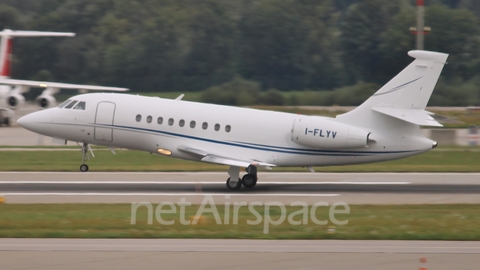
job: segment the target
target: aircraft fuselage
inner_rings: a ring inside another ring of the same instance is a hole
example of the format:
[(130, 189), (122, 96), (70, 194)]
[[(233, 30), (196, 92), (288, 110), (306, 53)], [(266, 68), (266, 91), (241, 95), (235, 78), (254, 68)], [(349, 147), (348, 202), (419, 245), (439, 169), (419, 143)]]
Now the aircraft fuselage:
[[(354, 164), (390, 160), (418, 154), (432, 149), (433, 142), (422, 135), (418, 126), (402, 123), (402, 132), (393, 128), (369, 128), (344, 124), (334, 118), (299, 115), (294, 114), (166, 99), (161, 98), (119, 94), (94, 93), (75, 96), (69, 100), (85, 101), (85, 107), (81, 109), (55, 107), (23, 117), (20, 124), (30, 130), (48, 136), (65, 140), (105, 146), (159, 153), (159, 149), (165, 150), (172, 157), (200, 161), (199, 156), (181, 150), (184, 146), (206, 150), (211, 153), (240, 160), (260, 161), (278, 166), (320, 166)], [(393, 119), (389, 119), (384, 123), (391, 123)]]

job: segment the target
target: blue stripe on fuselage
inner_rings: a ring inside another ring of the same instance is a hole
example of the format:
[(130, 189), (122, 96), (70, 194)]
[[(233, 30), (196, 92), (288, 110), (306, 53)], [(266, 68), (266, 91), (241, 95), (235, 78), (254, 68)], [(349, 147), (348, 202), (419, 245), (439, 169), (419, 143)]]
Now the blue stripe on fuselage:
[(273, 152), (291, 154), (295, 154), (319, 156), (369, 156), (381, 154), (396, 154), (414, 152), (418, 151), (384, 151), (386, 152), (378, 151), (348, 151), (326, 150), (282, 147), (235, 141), (222, 141), (210, 139), (188, 135), (164, 131), (159, 130), (135, 127), (127, 126), (115, 125), (93, 124), (94, 126), (98, 126), (123, 129), (125, 130), (140, 131), (171, 136), (176, 137), (189, 139), (219, 144), (250, 149)]

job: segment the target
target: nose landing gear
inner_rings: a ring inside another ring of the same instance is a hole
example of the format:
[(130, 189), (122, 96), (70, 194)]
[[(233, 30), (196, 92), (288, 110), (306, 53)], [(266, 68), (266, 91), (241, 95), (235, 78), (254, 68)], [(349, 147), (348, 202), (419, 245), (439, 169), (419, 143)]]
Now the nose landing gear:
[(82, 163), (80, 166), (80, 171), (83, 172), (87, 172), (89, 169), (89, 167), (86, 163), (85, 165), (85, 161), (90, 159), (88, 152), (89, 150), (94, 158), (95, 157), (92, 150), (89, 145), (88, 143), (83, 143), (82, 148), (81, 146), (82, 154)]

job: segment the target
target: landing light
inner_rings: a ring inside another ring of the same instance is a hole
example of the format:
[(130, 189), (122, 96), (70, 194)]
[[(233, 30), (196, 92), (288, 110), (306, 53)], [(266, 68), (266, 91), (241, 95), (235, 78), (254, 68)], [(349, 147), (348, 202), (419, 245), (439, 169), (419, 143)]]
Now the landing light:
[(163, 149), (160, 149), (160, 148), (156, 150), (158, 153), (164, 155), (169, 156), (173, 153), (169, 150)]

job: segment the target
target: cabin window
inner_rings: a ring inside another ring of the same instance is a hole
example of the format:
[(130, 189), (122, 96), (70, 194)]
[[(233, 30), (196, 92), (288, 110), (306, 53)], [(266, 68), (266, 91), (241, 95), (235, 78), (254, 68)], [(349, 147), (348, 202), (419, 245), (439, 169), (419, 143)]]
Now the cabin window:
[(136, 117), (136, 121), (139, 122), (141, 121), (142, 117), (140, 114), (137, 114)]
[(163, 117), (158, 117), (157, 120), (157, 122), (160, 126), (163, 122)]
[(86, 108), (86, 102), (82, 101), (80, 102), (74, 107), (73, 108), (73, 109), (80, 110), (85, 110)]
[(172, 126), (174, 123), (174, 119), (172, 118), (171, 117), (168, 121), (168, 125)]
[(62, 108), (66, 106), (67, 104), (71, 102), (71, 100), (69, 99), (63, 102), (56, 107), (61, 108)]
[(203, 122), (202, 125), (202, 129), (206, 130), (208, 127), (208, 123), (207, 122)]
[(152, 121), (152, 116), (149, 115), (149, 117), (148, 115), (146, 119), (147, 123), (151, 123)]
[(196, 124), (196, 122), (195, 121), (191, 121), (190, 123), (190, 127), (193, 128), (195, 128)]
[(75, 99), (74, 101), (73, 101), (66, 106), (65, 109), (69, 109), (73, 107), (77, 102)]
[(231, 130), (231, 126), (230, 125), (226, 125), (225, 127), (225, 131), (228, 132), (232, 131)]
[(179, 122), (179, 126), (182, 127), (184, 127), (185, 123), (185, 120), (183, 119), (182, 118)]
[(215, 131), (219, 131), (220, 129), (220, 124), (216, 123), (218, 124), (215, 124), (214, 129)]

